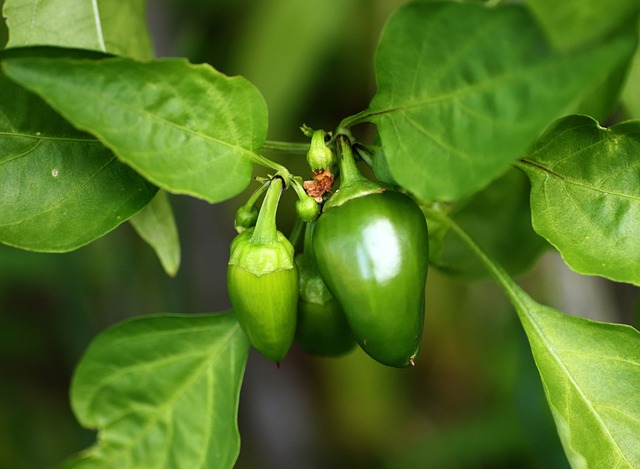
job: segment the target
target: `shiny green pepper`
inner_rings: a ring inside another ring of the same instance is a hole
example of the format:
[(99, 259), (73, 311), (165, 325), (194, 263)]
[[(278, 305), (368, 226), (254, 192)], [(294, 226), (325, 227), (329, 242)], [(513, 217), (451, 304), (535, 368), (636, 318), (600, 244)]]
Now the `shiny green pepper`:
[(340, 165), (342, 181), (340, 188), (325, 205), (324, 211), (316, 223), (313, 240), (317, 265), (328, 288), (344, 309), (347, 320), (358, 342), (365, 352), (382, 364), (397, 367), (413, 365), (420, 348), (424, 319), (425, 285), (428, 267), (428, 232), (425, 219), (419, 207), (407, 196), (395, 191), (386, 189), (360, 175), (353, 159), (349, 141), (341, 135), (337, 141), (341, 156)]
[(324, 356), (336, 356), (341, 355), (353, 349), (356, 344), (342, 309), (337, 300), (331, 295), (324, 282), (317, 267), (313, 250), (312, 235), (315, 223), (311, 223), (306, 226), (304, 240), (304, 248), (303, 253), (296, 256), (295, 261), (298, 268), (300, 292), (298, 307), (298, 321), (296, 333), (296, 341), (307, 353)]
[(254, 228), (247, 229), (237, 236), (232, 243), (227, 275), (227, 289), (233, 309), (243, 330), (256, 350), (266, 357), (277, 362), (281, 361), (290, 349), (295, 336), (298, 295), (298, 274), (294, 259), (294, 248), (284, 235), (276, 229), (276, 212), (283, 185), (282, 179), (274, 178), (270, 184)]

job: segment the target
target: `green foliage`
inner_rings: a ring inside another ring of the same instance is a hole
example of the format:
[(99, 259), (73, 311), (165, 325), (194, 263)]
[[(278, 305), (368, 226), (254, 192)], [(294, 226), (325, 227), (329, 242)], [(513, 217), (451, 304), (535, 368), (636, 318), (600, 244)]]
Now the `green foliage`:
[[(458, 225), (448, 219), (451, 226), (478, 256), (496, 279), (516, 309), (526, 332), (565, 451), (572, 467), (638, 467), (640, 463), (640, 448), (637, 443), (637, 436), (640, 432), (640, 400), (632, 398), (640, 384), (640, 333), (630, 326), (597, 322), (568, 315), (536, 302), (515, 283), (502, 268), (492, 261)], [(440, 214), (433, 215), (443, 221)]]
[(505, 171), (545, 128), (551, 120), (566, 112), (582, 96), (589, 92), (620, 64), (628, 61), (635, 48), (635, 32), (625, 28), (616, 36), (588, 48), (569, 53), (560, 53), (545, 44), (545, 39), (524, 8), (515, 6), (493, 9), (472, 5), (449, 3), (414, 3), (402, 8), (391, 17), (384, 30), (376, 55), (376, 71), (378, 91), (369, 108), (357, 119), (371, 121), (378, 126), (391, 174), (398, 183), (422, 198), (434, 200), (454, 200), (478, 190)]
[(528, 0), (527, 4), (538, 20), (551, 41), (559, 48), (567, 49), (594, 42), (615, 30), (630, 17), (634, 16), (640, 8), (640, 4), (635, 0), (611, 0), (604, 2), (597, 0), (567, 0), (560, 2), (553, 0)]
[[(386, 183), (413, 197), (430, 223), (431, 263), (444, 272), (468, 279), (491, 273), (506, 293), (525, 331), (566, 456), (573, 467), (639, 467), (640, 400), (632, 398), (640, 385), (640, 335), (631, 327), (573, 317), (534, 301), (508, 276), (528, 270), (546, 246), (556, 248), (575, 271), (640, 286), (639, 121), (614, 122), (622, 91), (627, 114), (639, 118), (638, 3), (634, 0), (612, 2), (530, 0), (523, 5), (488, 6), (470, 2), (413, 2), (398, 9), (385, 24), (374, 58), (378, 89), (364, 110), (342, 120), (326, 145), (353, 148)], [(5, 0), (3, 8), (9, 32), (8, 48), (0, 56), (0, 243), (36, 251), (69, 251), (92, 242), (128, 220), (156, 252), (167, 274), (176, 275), (180, 261), (180, 241), (167, 193), (186, 194), (215, 204), (237, 196), (249, 185), (255, 163), (264, 166), (303, 198), (302, 177), (262, 155), (266, 148), (305, 153), (310, 145), (267, 141), (267, 107), (260, 91), (244, 77), (230, 77), (205, 64), (195, 65), (183, 59), (153, 59), (143, 0), (76, 2), (67, 1)], [(67, 467), (233, 467), (239, 451), (238, 401), (249, 344), (233, 313), (210, 315), (157, 315), (128, 320), (97, 335), (76, 369), (71, 388), (72, 409), (82, 426), (99, 431), (97, 444), (67, 462)], [(294, 55), (281, 54), (278, 60), (296, 60), (295, 72), (283, 80), (276, 63), (256, 80), (271, 85), (277, 108), (300, 106), (303, 86), (292, 90), (291, 77), (303, 77), (306, 83), (318, 69), (321, 45), (346, 28), (352, 15), (343, 14), (333, 24), (291, 47)], [(256, 19), (266, 30), (291, 22), (284, 12), (309, 10), (288, 0)], [(342, 161), (340, 202), (320, 216), (319, 223), (331, 223), (331, 213), (348, 206), (350, 170)], [(374, 124), (379, 138), (374, 147), (355, 139), (352, 127), (365, 122)], [(361, 177), (358, 184), (380, 192), (357, 218), (383, 207), (374, 201), (395, 193)], [(236, 294), (249, 301), (258, 326), (268, 303), (263, 295)], [(381, 293), (377, 285), (363, 297), (340, 299), (360, 315), (362, 305)], [(363, 259), (361, 251), (332, 246), (322, 259), (348, 250), (350, 267)], [(482, 428), (512, 429), (513, 422), (500, 416), (482, 422)], [(397, 298), (391, 297), (376, 326), (384, 330), (398, 325), (386, 314)], [(417, 273), (403, 283), (413, 285), (409, 300), (417, 300), (424, 282)], [(406, 275), (413, 261), (426, 269), (426, 249), (421, 257), (403, 260)], [(273, 49), (280, 39), (256, 44), (253, 54)], [(333, 8), (321, 7), (315, 20), (336, 16)], [(509, 434), (505, 446), (522, 445), (521, 439)], [(327, 199), (334, 188), (325, 186), (318, 197)], [(254, 268), (264, 262), (264, 255), (249, 261)], [(246, 37), (255, 44), (260, 27)], [(255, 207), (259, 190), (245, 207)], [(411, 337), (422, 334), (422, 320)], [(477, 453), (494, 450), (483, 443)], [(249, 216), (238, 228), (253, 224)], [(613, 124), (605, 129), (595, 119)], [(280, 301), (276, 288), (271, 303)], [(257, 62), (273, 60), (270, 53)]]
[(638, 467), (640, 463), (640, 448), (636, 437), (640, 432), (640, 401), (629, 397), (634, 395), (640, 384), (640, 335), (637, 330), (629, 326), (596, 322), (568, 315), (537, 303), (512, 284), (511, 296), (529, 338), (533, 354), (540, 372), (547, 397), (569, 460), (573, 467)]
[(141, 59), (151, 58), (153, 54), (145, 16), (145, 0), (121, 0), (114, 2), (107, 0), (97, 0), (90, 2), (71, 3), (67, 0), (56, 0), (44, 2), (37, 0), (5, 0), (3, 12), (11, 33), (6, 48), (38, 45), (46, 45), (94, 50), (129, 57)]
[(172, 208), (167, 194), (161, 190), (143, 210), (130, 220), (131, 224), (137, 232), (147, 243), (153, 247), (166, 273), (171, 276), (175, 276), (178, 270), (180, 263), (180, 252), (181, 252), (177, 229)]
[(123, 58), (88, 61), (57, 59), (20, 58), (4, 60), (4, 69), (8, 76), (37, 93), (77, 127), (92, 133), (126, 162), (149, 180), (170, 192), (193, 195), (214, 203), (238, 195), (248, 184), (252, 175), (251, 157), (262, 145), (266, 136), (267, 112), (261, 94), (242, 77), (229, 78), (206, 65), (193, 65), (182, 59), (168, 59), (142, 63)]
[(71, 404), (82, 426), (100, 431), (98, 443), (64, 465), (70, 468), (105, 467), (135, 468), (187, 467), (196, 468), (231, 467), (237, 456), (240, 444), (236, 421), (240, 388), (249, 345), (232, 313), (212, 315), (163, 315), (134, 318), (102, 332), (93, 342), (78, 365), (71, 387)]
[(597, 122), (587, 116), (570, 116), (555, 123), (538, 141), (532, 150), (519, 164), (532, 181), (532, 216), (534, 228), (560, 251), (568, 265), (582, 274), (600, 275), (615, 280), (640, 285), (640, 238), (637, 233), (640, 222), (640, 196), (638, 155), (640, 151), (640, 121), (630, 121), (615, 125), (607, 129), (600, 127)]
[(153, 197), (157, 189), (127, 166), (117, 160), (113, 153), (91, 136), (75, 129), (39, 99), (0, 75), (0, 201), (0, 242), (21, 248), (39, 251), (68, 251), (84, 245), (112, 230), (142, 209)]

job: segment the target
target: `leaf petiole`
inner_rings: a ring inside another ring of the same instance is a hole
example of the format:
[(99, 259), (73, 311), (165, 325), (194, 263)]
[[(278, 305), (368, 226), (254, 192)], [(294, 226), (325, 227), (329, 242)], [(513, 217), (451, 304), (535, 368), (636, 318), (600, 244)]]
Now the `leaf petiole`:
[(276, 171), (278, 176), (281, 176), (286, 183), (292, 179), (292, 175), (286, 167), (267, 158), (257, 153), (250, 152), (250, 157), (254, 163), (258, 164), (265, 167)]
[(369, 117), (373, 113), (369, 108), (351, 116), (344, 118), (340, 123), (336, 132), (336, 134), (345, 133), (347, 129), (360, 123), (367, 122)]
[(265, 141), (262, 147), (263, 150), (273, 151), (287, 153), (302, 154), (306, 155), (311, 143), (292, 142), (276, 141)]

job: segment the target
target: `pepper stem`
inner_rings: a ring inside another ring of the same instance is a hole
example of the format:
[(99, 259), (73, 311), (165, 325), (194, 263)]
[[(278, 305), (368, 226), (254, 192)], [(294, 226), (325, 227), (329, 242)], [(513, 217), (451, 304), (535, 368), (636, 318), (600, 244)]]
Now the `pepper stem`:
[(305, 226), (302, 255), (301, 261), (307, 271), (314, 272), (318, 274), (317, 265), (315, 259), (315, 254), (313, 246), (313, 233), (315, 226), (315, 221), (310, 223), (306, 223)]
[(336, 192), (323, 206), (323, 211), (343, 204), (352, 199), (370, 194), (384, 192), (386, 189), (376, 182), (370, 180), (361, 174), (356, 164), (349, 136), (342, 134), (337, 134), (336, 141), (339, 155), (340, 177), (341, 178), (340, 187)]
[(292, 178), (290, 182), (299, 200), (301, 200), (306, 197), (309, 197), (299, 180), (295, 178)]
[(309, 259), (315, 259), (315, 255), (313, 247), (313, 234), (315, 223), (312, 222), (307, 224), (305, 229), (303, 249), (304, 255)]
[(270, 184), (266, 183), (262, 183), (259, 188), (256, 189), (244, 205), (250, 208), (256, 205), (256, 204), (258, 200), (264, 193)]
[(339, 165), (340, 167), (340, 176), (342, 180), (340, 188), (346, 187), (367, 179), (362, 175), (357, 167), (349, 139), (346, 135), (341, 134), (336, 137), (337, 146), (340, 157)]
[(283, 189), (283, 180), (279, 177), (274, 177), (269, 184), (266, 195), (262, 204), (255, 227), (254, 231), (251, 238), (254, 244), (269, 244), (276, 241), (277, 226), (276, 225), (276, 215), (279, 202)]

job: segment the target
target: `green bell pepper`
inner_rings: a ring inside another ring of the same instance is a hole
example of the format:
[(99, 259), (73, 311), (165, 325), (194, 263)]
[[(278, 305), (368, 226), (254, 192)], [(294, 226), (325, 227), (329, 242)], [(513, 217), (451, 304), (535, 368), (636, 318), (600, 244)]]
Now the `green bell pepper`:
[(348, 139), (339, 135), (337, 142), (341, 155), (340, 166), (342, 182), (339, 189), (326, 204), (314, 230), (313, 239), (316, 261), (320, 272), (328, 288), (343, 308), (348, 322), (359, 344), (365, 352), (382, 364), (397, 367), (413, 365), (420, 348), (424, 321), (425, 287), (428, 265), (428, 229), (423, 213), (414, 201), (404, 194), (385, 188), (361, 175), (356, 166)]

